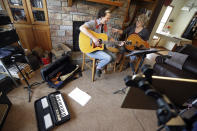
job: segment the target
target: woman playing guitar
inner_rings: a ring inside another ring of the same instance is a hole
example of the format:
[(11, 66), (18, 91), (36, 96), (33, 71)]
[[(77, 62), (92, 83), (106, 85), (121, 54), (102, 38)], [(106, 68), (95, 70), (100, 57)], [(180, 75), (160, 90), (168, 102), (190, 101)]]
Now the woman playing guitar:
[[(148, 20), (148, 17), (144, 14), (142, 14), (138, 16), (137, 20), (135, 25), (127, 27), (125, 30), (118, 30), (116, 29), (117, 32), (121, 34), (122, 34), (122, 35), (125, 39), (125, 35), (127, 40), (132, 34), (137, 34), (139, 37), (140, 38), (144, 41), (147, 41), (149, 38), (150, 33), (149, 32), (145, 27), (146, 24)], [(138, 58), (135, 56), (131, 56), (130, 59), (131, 60), (130, 63), (131, 68), (133, 72), (134, 74), (135, 72), (135, 68), (133, 62)], [(123, 55), (125, 51), (130, 52), (132, 52), (132, 50), (129, 50), (126, 48), (127, 49), (123, 48), (122, 47), (120, 55), (117, 61), (118, 64), (122, 58)], [(124, 43), (121, 43), (121, 45), (124, 45)]]

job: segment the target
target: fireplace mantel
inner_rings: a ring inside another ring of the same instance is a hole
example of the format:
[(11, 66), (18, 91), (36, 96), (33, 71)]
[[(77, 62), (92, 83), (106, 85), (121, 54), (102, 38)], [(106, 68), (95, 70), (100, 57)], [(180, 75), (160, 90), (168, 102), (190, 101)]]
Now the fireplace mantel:
[(103, 0), (85, 0), (87, 1), (99, 3), (110, 5), (115, 6), (119, 6), (119, 7), (123, 5), (123, 3), (119, 1)]

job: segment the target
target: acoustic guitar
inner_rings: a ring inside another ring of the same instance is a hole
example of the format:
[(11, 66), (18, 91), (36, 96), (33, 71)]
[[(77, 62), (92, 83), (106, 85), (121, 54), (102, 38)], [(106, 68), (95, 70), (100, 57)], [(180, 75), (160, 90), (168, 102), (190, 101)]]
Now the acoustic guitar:
[(132, 51), (136, 49), (137, 47), (137, 49), (144, 48), (149, 48), (149, 46), (148, 42), (144, 41), (138, 34), (133, 34), (129, 35), (129, 37), (127, 39), (127, 41), (130, 41), (130, 43), (125, 43), (125, 48), (130, 51)]
[[(102, 33), (97, 33), (93, 31), (89, 30), (88, 31), (90, 32), (96, 37), (100, 40), (99, 41), (100, 45), (99, 46), (95, 45), (92, 41), (88, 36), (81, 32), (80, 31), (79, 38), (79, 46), (80, 50), (84, 53), (89, 53), (99, 50), (104, 50), (104, 46), (105, 47), (110, 51), (115, 53), (120, 51), (119, 50), (117, 47), (121, 42), (122, 41), (106, 41), (108, 40), (108, 36), (106, 34)], [(128, 43), (130, 42), (125, 42)]]
[(63, 72), (58, 72), (55, 77), (54, 76), (51, 80), (50, 78), (51, 82), (53, 82), (53, 84), (57, 85), (61, 83), (62, 81), (59, 80), (62, 73)]

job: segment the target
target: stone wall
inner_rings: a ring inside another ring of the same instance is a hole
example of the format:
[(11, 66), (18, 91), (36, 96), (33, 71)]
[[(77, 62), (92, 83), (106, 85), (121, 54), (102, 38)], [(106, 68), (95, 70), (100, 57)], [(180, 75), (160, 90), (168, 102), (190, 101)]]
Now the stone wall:
[[(68, 45), (68, 46), (72, 48), (73, 36), (72, 38), (73, 28), (73, 21), (88, 21), (94, 19), (96, 19), (96, 17), (98, 10), (104, 7), (110, 7), (108, 8), (112, 7), (104, 4), (89, 2), (88, 2), (84, 0), (77, 0), (73, 1), (73, 3), (72, 7), (68, 7), (68, 3), (67, 0), (47, 0), (47, 5), (48, 13), (50, 28), (52, 45), (53, 47), (58, 44), (60, 43), (64, 43)], [(114, 26), (120, 26), (121, 28), (124, 19), (126, 7), (128, 5), (126, 4), (127, 0), (122, 0), (123, 2), (124, 3), (122, 7), (119, 7), (115, 9), (112, 13), (112, 17), (110, 21), (113, 27)]]

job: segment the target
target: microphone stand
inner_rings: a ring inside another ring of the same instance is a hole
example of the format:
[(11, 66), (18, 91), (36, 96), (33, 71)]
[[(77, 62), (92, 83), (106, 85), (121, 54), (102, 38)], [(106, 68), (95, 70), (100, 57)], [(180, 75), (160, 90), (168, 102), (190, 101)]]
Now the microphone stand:
[(11, 59), (13, 63), (16, 67), (20, 73), (24, 80), (27, 85), (27, 86), (23, 88), (27, 89), (28, 93), (28, 102), (31, 102), (31, 96), (32, 92), (31, 87), (37, 85), (39, 85), (45, 82), (43, 81), (40, 83), (36, 82), (32, 84), (29, 84), (28, 80), (27, 80), (21, 70), (18, 66), (16, 62), (16, 57), (20, 57), (23, 55), (21, 54), (16, 54), (12, 56), (11, 55)]

